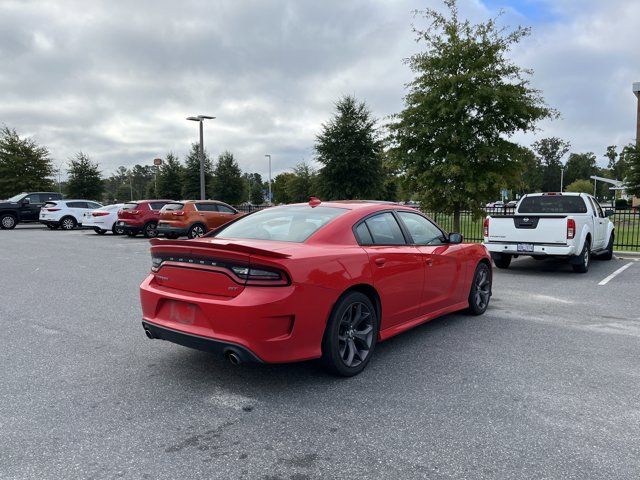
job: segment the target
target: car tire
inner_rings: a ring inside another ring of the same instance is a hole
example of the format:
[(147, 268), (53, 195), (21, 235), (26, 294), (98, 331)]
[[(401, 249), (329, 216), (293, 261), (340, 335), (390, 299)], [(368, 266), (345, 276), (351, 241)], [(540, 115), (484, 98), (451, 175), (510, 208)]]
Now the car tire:
[(333, 374), (346, 377), (354, 376), (364, 370), (369, 362), (375, 348), (379, 327), (378, 315), (372, 302), (367, 296), (360, 292), (352, 291), (341, 297), (335, 306), (327, 323), (322, 343), (322, 363)]
[(189, 239), (199, 238), (205, 235), (206, 231), (206, 227), (202, 224), (200, 223), (196, 223), (189, 228), (187, 235)]
[(468, 300), (469, 307), (468, 312), (474, 315), (482, 315), (487, 310), (491, 296), (492, 288), (492, 274), (490, 266), (485, 262), (481, 262), (477, 266), (473, 277)]
[(165, 238), (169, 239), (174, 240), (179, 238), (179, 235), (174, 233), (168, 233), (164, 234)]
[(15, 228), (18, 222), (16, 216), (12, 214), (3, 214), (0, 218), (0, 228), (9, 230)]
[(578, 256), (574, 257), (572, 265), (573, 271), (577, 273), (584, 273), (588, 272), (590, 263), (590, 258), (591, 254), (589, 241), (587, 240), (584, 245), (582, 252)]
[(112, 233), (115, 235), (121, 235), (125, 234), (125, 230), (120, 226), (118, 226), (114, 223), (113, 227), (112, 228)]
[(505, 269), (509, 268), (512, 259), (512, 255), (508, 254), (497, 253), (495, 254), (491, 254), (492, 259), (496, 267), (501, 269)]
[(106, 230), (98, 228), (99, 227), (94, 227), (94, 231), (98, 234), (100, 235), (104, 235), (106, 232)]
[(154, 238), (158, 236), (157, 226), (157, 222), (148, 222), (144, 225), (143, 230), (143, 236), (146, 238)]
[(76, 228), (77, 226), (77, 222), (74, 217), (70, 216), (66, 216), (61, 219), (59, 224), (61, 229), (66, 230), (72, 230)]
[(612, 260), (613, 256), (614, 235), (613, 233), (612, 233), (609, 240), (606, 251), (599, 257), (603, 260)]

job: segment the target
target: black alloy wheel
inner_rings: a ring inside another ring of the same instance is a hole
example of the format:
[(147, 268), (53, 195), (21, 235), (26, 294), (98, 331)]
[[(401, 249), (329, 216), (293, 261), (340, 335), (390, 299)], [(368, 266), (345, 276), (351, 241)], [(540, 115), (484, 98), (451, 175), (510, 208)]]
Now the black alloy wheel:
[(481, 315), (487, 310), (491, 296), (492, 288), (492, 276), (490, 267), (486, 263), (482, 262), (476, 268), (469, 296), (469, 311), (475, 315)]
[(153, 222), (149, 222), (144, 226), (143, 233), (144, 237), (149, 238), (153, 238), (157, 237), (158, 233), (157, 228), (157, 223)]
[(329, 370), (336, 374), (343, 376), (352, 376), (361, 372), (369, 362), (376, 344), (378, 329), (378, 323), (376, 311), (370, 299), (361, 292), (350, 292), (339, 301), (327, 325), (323, 342), (323, 361)]

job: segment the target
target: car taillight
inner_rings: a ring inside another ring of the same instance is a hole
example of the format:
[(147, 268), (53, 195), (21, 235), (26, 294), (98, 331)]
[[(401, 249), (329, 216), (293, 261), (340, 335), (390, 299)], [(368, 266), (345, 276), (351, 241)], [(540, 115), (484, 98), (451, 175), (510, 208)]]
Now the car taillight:
[(53, 212), (58, 211), (61, 209), (59, 208), (47, 208), (46, 210), (50, 212)]
[(173, 214), (175, 216), (184, 216), (185, 214), (185, 212), (183, 211), (174, 211)]
[(246, 281), (246, 285), (263, 285), (272, 282), (277, 283), (286, 280), (281, 272), (263, 267), (233, 266), (230, 268), (238, 277)]
[(575, 236), (575, 227), (576, 229), (575, 220), (573, 219), (567, 219), (567, 239), (573, 239)]
[(489, 217), (485, 218), (483, 225), (483, 232), (485, 237), (488, 237), (489, 235)]
[(107, 212), (92, 212), (92, 214), (91, 214), (93, 217), (106, 216), (110, 213)]

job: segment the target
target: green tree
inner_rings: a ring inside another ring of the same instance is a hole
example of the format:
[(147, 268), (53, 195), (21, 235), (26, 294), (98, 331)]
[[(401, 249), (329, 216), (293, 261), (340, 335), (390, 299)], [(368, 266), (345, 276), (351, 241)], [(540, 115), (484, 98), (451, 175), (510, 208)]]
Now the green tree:
[[(535, 142), (532, 147), (539, 158), (542, 166), (542, 177), (541, 190), (545, 192), (552, 192), (560, 190), (563, 166), (562, 159), (570, 149), (570, 143), (554, 136), (549, 138), (544, 138)], [(564, 184), (568, 183), (565, 180)]]
[(93, 161), (83, 152), (78, 152), (75, 157), (69, 160), (68, 178), (66, 188), (66, 193), (67, 197), (100, 201), (104, 190), (104, 184), (98, 163)]
[(588, 179), (593, 175), (597, 174), (597, 169), (596, 156), (591, 152), (586, 153), (571, 153), (566, 165), (565, 176), (565, 184), (571, 184), (577, 180)]
[(364, 102), (360, 102), (351, 96), (344, 96), (336, 104), (336, 112), (331, 120), (322, 126), (322, 131), (316, 138), (315, 148), (317, 159), (323, 166), (320, 171), (318, 179), (324, 199), (361, 199), (365, 198), (376, 199), (383, 195), (383, 175), (380, 155), (382, 148), (375, 129), (376, 121)]
[(617, 153), (617, 147), (614, 145), (608, 146), (606, 151), (605, 156), (608, 160), (608, 164), (607, 166), (611, 173), (612, 178), (619, 180), (624, 180), (629, 172), (629, 165), (626, 156), (621, 153), (619, 156)]
[[(193, 143), (185, 161), (185, 165), (183, 170), (182, 183), (182, 199), (200, 199), (200, 169), (199, 146), (197, 143)], [(207, 151), (204, 151), (205, 179), (205, 194), (208, 199), (213, 197), (212, 187), (213, 173), (212, 163)]]
[(568, 185), (565, 190), (568, 192), (581, 193), (586, 193), (593, 194), (593, 184), (588, 180), (584, 179), (576, 180)]
[(521, 195), (529, 193), (540, 192), (542, 188), (544, 169), (540, 159), (532, 150), (525, 148), (519, 158), (519, 162), (520, 166), (519, 171), (519, 177), (515, 184), (513, 189), (516, 193)]
[(624, 147), (620, 155), (628, 165), (628, 173), (625, 179), (625, 183), (627, 187), (627, 192), (637, 197), (640, 197), (640, 139), (637, 145), (630, 144)]
[(293, 177), (287, 182), (287, 193), (292, 203), (303, 202), (308, 202), (310, 197), (318, 195), (317, 191), (318, 187), (317, 180), (317, 173), (307, 164), (303, 162), (293, 168)]
[(157, 196), (160, 198), (178, 200), (182, 198), (182, 186), (184, 168), (176, 155), (172, 153), (168, 153), (163, 163), (159, 168), (157, 180)]
[(295, 174), (290, 172), (285, 172), (277, 175), (273, 180), (272, 186), (273, 200), (273, 204), (286, 204), (292, 202), (291, 198), (288, 193), (288, 185), (291, 179), (295, 177)]
[(231, 152), (225, 151), (219, 157), (213, 172), (212, 189), (214, 198), (232, 205), (238, 205), (244, 200), (245, 194), (245, 187), (240, 167)]
[(0, 198), (10, 197), (22, 191), (52, 190), (53, 186), (52, 178), (54, 171), (47, 148), (39, 145), (31, 138), (20, 138), (16, 131), (5, 126), (0, 131)]
[(404, 171), (410, 186), (415, 190), (422, 205), (429, 209), (454, 214), (454, 229), (460, 229), (460, 211), (469, 209), (477, 216), (483, 215), (482, 206), (486, 201), (496, 198), (501, 187), (513, 180), (522, 147), (510, 140), (515, 133), (532, 131), (539, 120), (553, 116), (555, 112), (546, 106), (539, 91), (532, 88), (527, 77), (530, 72), (514, 64), (508, 57), (510, 49), (529, 33), (529, 29), (519, 27), (511, 31), (498, 26), (495, 18), (476, 25), (459, 18), (456, 0), (444, 0), (449, 11), (447, 16), (431, 9), (420, 12), (429, 23), (427, 31), (414, 28), (418, 42), (425, 43), (427, 48), (406, 60), (416, 77), (410, 82), (404, 110), (396, 116), (391, 128), (393, 142), (404, 165)]

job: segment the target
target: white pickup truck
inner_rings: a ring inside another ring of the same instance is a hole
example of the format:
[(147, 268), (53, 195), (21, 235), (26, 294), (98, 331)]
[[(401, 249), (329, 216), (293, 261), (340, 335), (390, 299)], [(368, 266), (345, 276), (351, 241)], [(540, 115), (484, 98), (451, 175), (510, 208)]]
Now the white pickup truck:
[(591, 254), (599, 255), (605, 259), (611, 259), (613, 254), (614, 226), (608, 217), (615, 213), (611, 210), (604, 211), (597, 201), (590, 195), (582, 193), (537, 193), (525, 195), (519, 202), (514, 215), (496, 216), (487, 216), (484, 222), (484, 243), (498, 268), (508, 268), (512, 258), (522, 255), (527, 255), (539, 259), (555, 256), (568, 258), (575, 272), (583, 273), (588, 271)]

